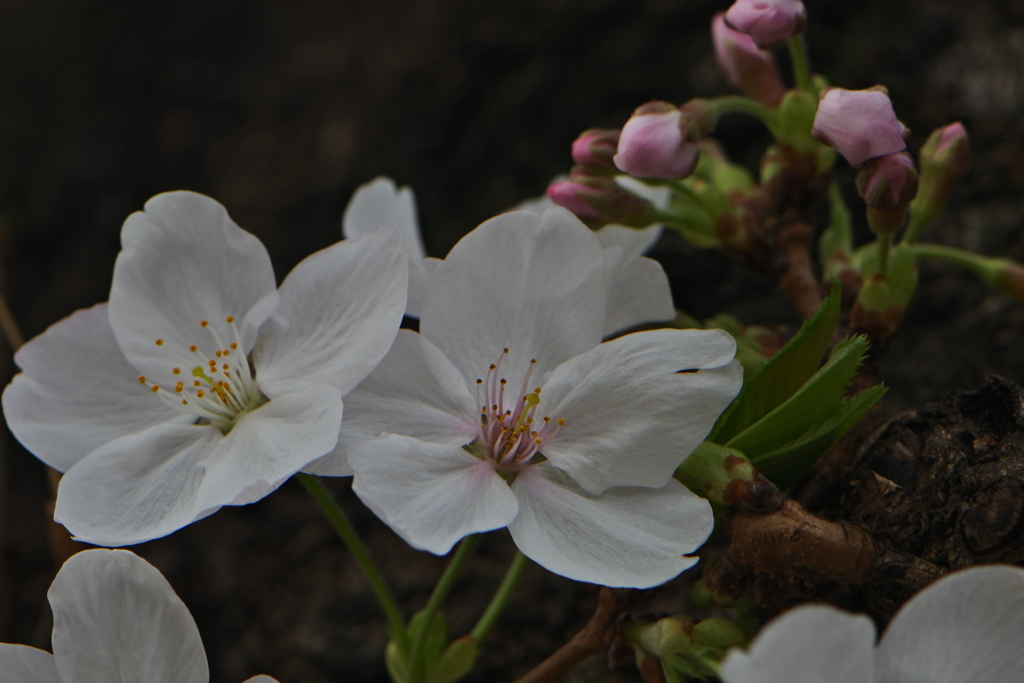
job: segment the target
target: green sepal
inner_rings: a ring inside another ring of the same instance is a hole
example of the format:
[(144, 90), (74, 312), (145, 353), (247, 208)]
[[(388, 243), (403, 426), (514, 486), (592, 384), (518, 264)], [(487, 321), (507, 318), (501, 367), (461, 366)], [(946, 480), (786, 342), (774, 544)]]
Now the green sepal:
[(839, 409), (846, 389), (859, 367), (868, 348), (868, 340), (862, 335), (845, 339), (835, 347), (825, 365), (785, 402), (726, 442), (725, 446), (743, 451), (756, 464), (756, 456), (779, 448), (796, 439), (819, 424), (831, 418)]
[(786, 489), (798, 482), (804, 476), (809, 473), (816, 459), (829, 448), (853, 426), (874, 405), (880, 400), (887, 390), (882, 384), (864, 390), (851, 398), (843, 400), (838, 413), (792, 442), (780, 448), (762, 453), (755, 457), (752, 462), (759, 471), (781, 489)]
[(427, 683), (451, 683), (461, 678), (470, 672), (476, 661), (479, 651), (479, 646), (475, 638), (469, 634), (450, 643), (441, 654), (436, 663), (428, 669), (427, 678)]
[[(416, 642), (424, 628), (427, 628), (421, 652), (423, 671), (429, 672), (439, 660), (448, 638), (448, 626), (445, 618), (440, 612), (436, 612), (428, 627), (422, 610), (414, 615), (408, 625), (409, 643)], [(387, 644), (385, 652), (385, 662), (388, 673), (394, 683), (407, 683), (413, 680), (412, 669), (413, 664), (409, 661), (411, 654), (398, 646), (394, 640)]]
[(809, 92), (794, 89), (787, 92), (780, 104), (777, 112), (778, 128), (778, 139), (783, 141), (796, 150), (803, 152), (817, 151), (820, 144), (812, 139), (810, 135), (818, 106), (818, 98)]
[(830, 340), (838, 318), (840, 303), (840, 288), (834, 285), (829, 295), (818, 310), (803, 325), (796, 335), (768, 361), (762, 365), (744, 385), (737, 397), (722, 414), (707, 439), (720, 444), (727, 442), (768, 414), (796, 393), (812, 376), (819, 367)]

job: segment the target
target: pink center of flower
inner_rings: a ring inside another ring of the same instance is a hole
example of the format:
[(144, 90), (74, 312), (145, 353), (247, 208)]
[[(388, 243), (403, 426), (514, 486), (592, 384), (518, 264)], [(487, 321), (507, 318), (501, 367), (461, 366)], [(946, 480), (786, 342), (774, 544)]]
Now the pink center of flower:
[[(241, 349), (240, 337), (232, 315), (225, 318), (233, 333), (234, 341), (226, 345), (214, 328), (205, 320), (200, 321), (200, 326), (212, 335), (216, 348), (209, 356), (194, 343), (187, 350), (166, 348), (173, 364), (171, 371), (175, 383), (172, 388), (150, 382), (143, 374), (138, 377), (139, 383), (148, 385), (154, 394), (175, 409), (217, 426), (226, 434), (239, 416), (265, 402), (252, 376), (248, 361)], [(154, 341), (157, 347), (165, 347), (164, 339), (159, 338)], [(183, 375), (182, 367), (192, 369)]]
[(510, 352), (506, 347), (497, 362), (491, 365), (485, 379), (477, 379), (477, 402), (481, 409), (477, 443), (482, 450), (484, 456), (502, 468), (517, 469), (529, 463), (532, 458), (540, 452), (545, 441), (550, 439), (566, 421), (560, 418), (554, 420), (549, 416), (538, 417), (537, 409), (540, 402), (541, 387), (536, 387), (529, 391), (531, 374), (536, 361), (532, 359), (518, 393), (506, 392), (508, 382), (500, 376), (501, 361)]

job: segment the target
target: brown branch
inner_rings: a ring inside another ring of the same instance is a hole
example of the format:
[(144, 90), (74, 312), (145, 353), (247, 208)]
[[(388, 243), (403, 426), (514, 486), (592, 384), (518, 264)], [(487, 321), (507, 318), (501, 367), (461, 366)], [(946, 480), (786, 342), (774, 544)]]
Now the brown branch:
[(807, 319), (821, 306), (822, 300), (821, 286), (814, 274), (809, 252), (813, 229), (811, 225), (803, 222), (797, 222), (784, 227), (778, 231), (778, 243), (782, 266), (776, 278), (778, 288), (797, 309), (803, 318)]
[(606, 635), (623, 609), (616, 590), (606, 587), (601, 587), (599, 594), (598, 604), (593, 615), (584, 628), (558, 650), (540, 664), (516, 681), (516, 683), (551, 683), (585, 660), (603, 653), (606, 648)]

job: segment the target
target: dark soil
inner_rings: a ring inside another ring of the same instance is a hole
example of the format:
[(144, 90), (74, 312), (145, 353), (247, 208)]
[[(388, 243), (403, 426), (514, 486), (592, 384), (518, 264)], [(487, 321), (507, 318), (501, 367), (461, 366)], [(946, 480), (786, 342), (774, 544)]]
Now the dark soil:
[[(712, 59), (708, 20), (729, 3), (700, 0), (295, 0), (131, 2), (0, 0), (0, 240), (3, 288), (27, 337), (79, 308), (106, 299), (121, 221), (154, 193), (186, 187), (224, 202), (237, 222), (264, 241), (281, 275), (307, 254), (338, 240), (341, 212), (355, 187), (381, 173), (416, 188), (428, 251), (441, 257), (460, 236), (495, 213), (542, 191), (549, 178), (569, 168), (568, 144), (585, 127), (621, 125), (633, 108), (651, 98), (674, 101), (729, 92)], [(811, 1), (807, 38), (813, 67), (847, 88), (887, 84), (898, 114), (912, 128), (911, 151), (936, 127), (960, 118), (971, 132), (975, 161), (943, 219), (924, 238), (1024, 261), (1024, 8), (1022, 0), (872, 0), (862, 3)], [(382, 617), (358, 571), (300, 486), (290, 483), (255, 505), (220, 512), (171, 536), (135, 548), (165, 574), (197, 618), (215, 682), (235, 683), (260, 672), (291, 682), (386, 681), (381, 655), (386, 639)], [(973, 275), (949, 266), (924, 263), (919, 289), (881, 367), (891, 411), (921, 405), (946, 389), (974, 389), (992, 372), (1017, 380), (1024, 378), (1024, 304), (987, 290)], [(0, 456), (0, 641), (48, 646), (49, 617), (44, 594), (56, 570), (47, 544), (45, 469), (8, 436)], [(488, 639), (473, 681), (510, 681), (547, 655), (585, 623), (596, 601), (596, 588), (555, 577), (534, 566), (528, 570), (505, 617)], [(794, 323), (797, 316), (759, 277), (745, 272), (720, 254), (700, 252), (668, 234), (654, 252), (670, 274), (678, 307), (702, 318), (727, 310), (749, 323)], [(344, 480), (335, 489), (410, 614), (423, 605), (444, 560), (411, 550), (361, 506)], [(485, 537), (446, 611), (456, 635), (472, 626), (514, 550), (505, 531)], [(755, 166), (766, 136), (756, 123), (729, 116), (718, 131), (735, 158)], [(639, 680), (635, 671), (610, 672), (594, 660), (566, 680)], [(668, 587), (648, 607), (670, 611), (688, 610), (681, 586)], [(859, 214), (850, 171), (841, 161), (839, 173)], [(9, 377), (13, 369), (4, 350), (0, 373)]]

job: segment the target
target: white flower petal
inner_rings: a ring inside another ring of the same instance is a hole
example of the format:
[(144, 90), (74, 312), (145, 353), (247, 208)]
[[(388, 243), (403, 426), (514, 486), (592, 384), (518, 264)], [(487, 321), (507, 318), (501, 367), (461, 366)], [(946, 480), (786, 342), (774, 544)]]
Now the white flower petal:
[(207, 660), (197, 627), (188, 610), (159, 571), (144, 560), (128, 551), (92, 549), (73, 555), (59, 571), (47, 595), (54, 614), (53, 642), (54, 658), (62, 680), (77, 683), (105, 683), (135, 681), (150, 683), (206, 683), (209, 678)]
[(59, 485), (54, 518), (69, 529), (78, 539), (98, 545), (117, 546), (133, 544), (165, 536), (197, 519), (196, 499), (205, 471), (204, 463), (223, 438), (215, 427), (175, 424), (163, 424), (109, 442), (92, 452), (64, 474)]
[(278, 683), (278, 681), (272, 677), (265, 675), (258, 675), (246, 680), (244, 683)]
[(294, 392), (314, 382), (333, 385), (344, 395), (369, 374), (387, 352), (400, 325), (406, 302), (407, 266), (392, 235), (381, 231), (361, 238), (343, 241), (308, 257), (298, 264), (281, 285), (279, 306), (262, 330), (253, 353), (257, 382), (263, 392), (272, 398), (282, 394)]
[(400, 330), (388, 354), (373, 372), (345, 398), (345, 414), (337, 444), (332, 453), (311, 464), (305, 471), (324, 476), (347, 476), (353, 473), (346, 454), (353, 443), (376, 438), (385, 432), (413, 437), (427, 442), (459, 446), (471, 442), (477, 435), (478, 408), (457, 368), (435, 347), (420, 335), (408, 330)]
[(196, 499), (197, 512), (215, 509), (223, 505), (245, 505), (263, 498), (304, 466), (330, 451), (335, 445), (342, 418), (342, 400), (336, 388), (323, 384), (315, 384), (302, 391), (281, 396), (240, 418), (226, 437), (221, 440), (205, 462), (205, 474)]
[(396, 229), (401, 236), (402, 250), (410, 262), (419, 262), (424, 260), (425, 254), (418, 221), (415, 196), (411, 188), (407, 187), (398, 188), (392, 179), (381, 176), (372, 181), (360, 186), (353, 195), (343, 215), (342, 230), (345, 238), (359, 237), (381, 229)]
[(639, 257), (653, 247), (660, 239), (663, 230), (661, 225), (653, 225), (643, 229), (631, 228), (613, 224), (608, 224), (595, 232), (603, 248), (607, 249), (614, 246), (622, 248), (626, 260)]
[[(189, 192), (174, 192), (157, 195), (146, 203), (144, 212), (136, 212), (127, 218), (121, 233), (122, 249), (116, 261), (110, 297), (110, 322), (123, 353), (135, 368), (158, 383), (174, 383), (171, 367), (191, 367), (196, 364), (189, 346), (196, 345), (206, 358), (213, 358), (214, 351), (220, 348), (211, 332), (216, 331), (225, 345), (234, 341), (234, 334), (224, 318), (234, 316), (243, 349), (247, 355), (255, 341), (257, 330), (277, 305), (276, 285), (268, 253), (258, 239), (233, 223), (222, 205), (207, 196)], [(207, 330), (199, 326), (202, 319), (210, 322)]]
[(735, 341), (722, 330), (656, 330), (631, 334), (606, 343), (559, 366), (544, 386), (539, 410), (554, 419), (563, 418), (566, 424), (541, 447), (542, 453), (592, 494), (614, 486), (662, 487), (685, 457), (702, 441), (742, 385), (742, 367), (734, 361)]
[(997, 565), (976, 567), (951, 574), (926, 588), (905, 604), (893, 619), (879, 644), (877, 658), (880, 683), (1003, 683), (1020, 679), (1024, 661), (1024, 568)]
[(39, 649), (23, 645), (0, 643), (0, 679), (5, 683), (61, 683), (53, 657), (50, 653)]
[(508, 528), (515, 542), (524, 554), (551, 571), (572, 579), (616, 587), (646, 588), (662, 584), (696, 563), (698, 558), (684, 556), (694, 551), (707, 539), (713, 529), (713, 517), (709, 504), (674, 480), (661, 489), (622, 487), (608, 490), (601, 497), (588, 494), (567, 475), (548, 463), (525, 467), (513, 483), (512, 489), (519, 501), (519, 513)]
[(409, 270), (408, 298), (405, 312), (408, 317), (419, 318), (422, 314), (423, 309), (432, 281), (432, 274), (441, 260), (430, 256), (419, 262), (410, 261)]
[(50, 327), (43, 334), (23, 345), (14, 358), (23, 372), (15, 377), (3, 393), (3, 409), (9, 428), (26, 448), (50, 466), (64, 472), (94, 449), (111, 440), (169, 420), (179, 420), (185, 417), (173, 410), (137, 381), (137, 371), (128, 364), (116, 342), (107, 317), (107, 304), (102, 304), (77, 312)]
[(829, 606), (807, 605), (789, 611), (769, 623), (752, 642), (749, 652), (733, 649), (722, 665), (721, 676), (724, 683), (869, 683), (875, 680), (873, 675), (875, 630), (872, 621), (864, 616), (847, 614)]
[(555, 206), (539, 217), (529, 212), (506, 213), (488, 220), (461, 240), (435, 270), (420, 327), (421, 333), (441, 350), (460, 370), (469, 385), (486, 375), (487, 368), (501, 357), (504, 346), (511, 350), (502, 363), (502, 373), (514, 386), (524, 375), (533, 357), (538, 361), (535, 371), (539, 378), (565, 360), (596, 346), (602, 337), (606, 303), (604, 254), (595, 235), (566, 210)]
[(605, 249), (606, 261), (606, 274), (608, 290), (607, 310), (604, 332), (605, 336), (649, 322), (672, 320), (675, 316), (675, 309), (667, 276), (659, 263), (649, 258), (625, 256), (621, 247), (613, 246)]
[(476, 458), (460, 447), (434, 444), (396, 435), (355, 444), (348, 456), (355, 471), (353, 489), (365, 504), (412, 546), (440, 555), (447, 553), (458, 540), (470, 534), (504, 527), (515, 517), (518, 507), (515, 496), (490, 463)]

